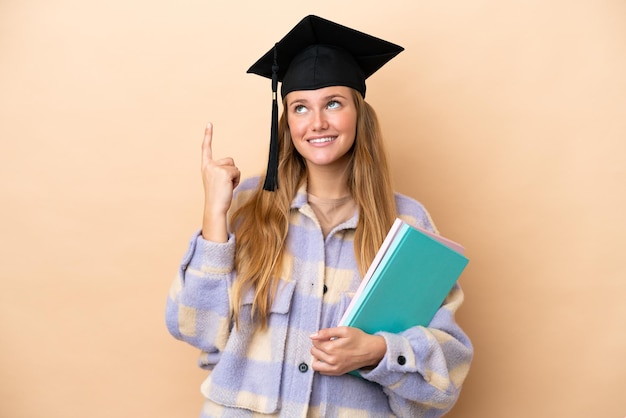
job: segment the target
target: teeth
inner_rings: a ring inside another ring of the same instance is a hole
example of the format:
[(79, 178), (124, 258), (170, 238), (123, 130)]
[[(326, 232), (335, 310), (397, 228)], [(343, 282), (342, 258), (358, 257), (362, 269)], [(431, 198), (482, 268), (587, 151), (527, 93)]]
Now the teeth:
[(324, 138), (312, 139), (308, 141), (311, 143), (321, 143), (330, 142), (334, 140), (334, 138), (332, 137), (326, 137), (328, 138)]

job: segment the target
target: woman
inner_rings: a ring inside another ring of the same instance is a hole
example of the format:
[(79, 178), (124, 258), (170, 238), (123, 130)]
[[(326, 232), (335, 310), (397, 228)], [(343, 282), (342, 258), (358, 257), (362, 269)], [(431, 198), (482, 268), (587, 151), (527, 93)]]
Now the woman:
[[(428, 327), (414, 327), (398, 334), (381, 332), (371, 336), (356, 328), (336, 326), (396, 216), (430, 230), (436, 230), (426, 210), (417, 201), (392, 192), (379, 126), (373, 109), (365, 102), (365, 79), (401, 51), (401, 47), (315, 16), (307, 16), (248, 71), (273, 78), (273, 92), (280, 80), (284, 111), (272, 136), (266, 178), (249, 179), (239, 184), (239, 171), (231, 158), (215, 159), (212, 154), (212, 125), (205, 131), (202, 168), (205, 202), (202, 230), (194, 236), (169, 295), (166, 316), (171, 334), (201, 349), (200, 366), (211, 372), (201, 388), (206, 400), (202, 413), (204, 417), (317, 416), (430, 417), (441, 416), (455, 404), (473, 354), (470, 341), (453, 319), (464, 296), (456, 284)], [(360, 378), (348, 373), (357, 369)]]

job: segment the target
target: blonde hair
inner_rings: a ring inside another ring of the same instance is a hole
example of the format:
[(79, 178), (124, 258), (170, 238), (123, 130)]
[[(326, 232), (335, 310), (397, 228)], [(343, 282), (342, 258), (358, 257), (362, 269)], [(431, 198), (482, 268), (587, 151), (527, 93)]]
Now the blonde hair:
[[(266, 328), (270, 308), (278, 285), (286, 239), (288, 231), (291, 202), (301, 185), (307, 180), (306, 162), (293, 146), (286, 115), (282, 113), (279, 123), (279, 150), (278, 189), (272, 193), (262, 189), (262, 180), (250, 199), (232, 214), (231, 223), (236, 239), (235, 267), (238, 276), (234, 284), (233, 297), (233, 315), (238, 324), (243, 296), (253, 288), (254, 294), (251, 315), (262, 327)], [(395, 200), (380, 128), (374, 109), (364, 101), (360, 93), (353, 89), (352, 95), (357, 112), (357, 125), (355, 142), (351, 150), (351, 157), (348, 164), (348, 189), (356, 203), (359, 215), (354, 240), (354, 252), (361, 275), (365, 273), (384, 239), (396, 216)]]

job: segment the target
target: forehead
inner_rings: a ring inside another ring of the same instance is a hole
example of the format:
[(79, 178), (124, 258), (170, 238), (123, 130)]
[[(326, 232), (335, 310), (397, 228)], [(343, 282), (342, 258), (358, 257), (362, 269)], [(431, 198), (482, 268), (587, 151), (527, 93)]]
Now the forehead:
[(348, 99), (352, 99), (352, 89), (344, 86), (331, 86), (313, 90), (299, 90), (288, 93), (285, 98), (288, 104), (298, 101), (305, 101), (309, 102), (322, 101), (334, 97), (342, 97)]

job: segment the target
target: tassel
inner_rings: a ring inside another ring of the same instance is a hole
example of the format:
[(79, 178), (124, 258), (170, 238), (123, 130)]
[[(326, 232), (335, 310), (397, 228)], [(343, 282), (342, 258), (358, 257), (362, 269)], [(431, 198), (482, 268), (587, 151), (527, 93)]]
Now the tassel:
[(274, 62), (272, 68), (272, 109), (271, 130), (269, 154), (266, 176), (263, 189), (267, 191), (275, 191), (278, 187), (278, 111), (277, 96), (278, 74), (279, 69), (277, 61), (277, 47), (275, 44), (274, 49)]

